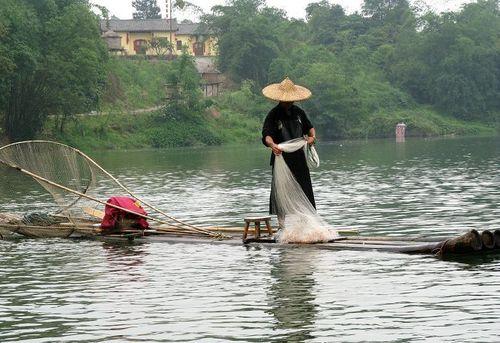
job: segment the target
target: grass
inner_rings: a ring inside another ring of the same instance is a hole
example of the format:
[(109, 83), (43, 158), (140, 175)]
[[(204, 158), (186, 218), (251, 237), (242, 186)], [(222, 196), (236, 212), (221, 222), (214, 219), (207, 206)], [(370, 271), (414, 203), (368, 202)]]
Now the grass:
[[(230, 144), (241, 144), (259, 141), (262, 122), (266, 114), (274, 105), (255, 92), (255, 85), (248, 81), (242, 83), (240, 89), (225, 92), (222, 96), (202, 100), (208, 108), (202, 113), (188, 112), (182, 119), (165, 117), (161, 110), (150, 113), (127, 114), (127, 111), (165, 104), (164, 83), (172, 64), (164, 61), (158, 61), (111, 59), (109, 67), (108, 81), (103, 97), (101, 109), (105, 115), (93, 116), (76, 116), (67, 123), (63, 132), (54, 129), (54, 119), (49, 119), (42, 134), (43, 138), (61, 141), (76, 147), (90, 149), (124, 149), (153, 147), (160, 148)], [(407, 136), (484, 135), (500, 134), (500, 125), (468, 122), (443, 115), (426, 106), (417, 106), (410, 109), (394, 109), (380, 110), (370, 115), (354, 127), (346, 129), (340, 138), (381, 138), (394, 136), (395, 126), (398, 122), (404, 122), (407, 126)], [(318, 127), (319, 136), (328, 131), (328, 127)]]
[(147, 108), (162, 104), (165, 96), (165, 91), (166, 75), (172, 66), (169, 62), (165, 61), (130, 60), (126, 59), (111, 58), (109, 62), (107, 83), (102, 98), (102, 110), (106, 112), (114, 110), (125, 110)]
[(395, 125), (400, 122), (406, 123), (406, 135), (410, 137), (419, 137), (440, 136), (455, 135), (459, 136), (480, 135), (496, 135), (496, 128), (483, 123), (471, 122), (462, 121), (448, 116), (442, 115), (430, 108), (424, 107), (420, 107), (415, 109), (409, 109), (374, 113), (361, 127), (350, 130), (350, 136), (355, 137), (381, 138), (386, 137), (393, 137), (395, 134)]
[(80, 116), (68, 123), (62, 133), (54, 128), (50, 120), (41, 138), (59, 141), (78, 148), (92, 150), (99, 149), (130, 149), (151, 147), (156, 148), (165, 148), (189, 146), (202, 146), (244, 143), (258, 141), (260, 134), (260, 121), (251, 118), (247, 118), (240, 114), (225, 112), (215, 118), (209, 113), (195, 120), (187, 120), (163, 119), (160, 110), (152, 113), (132, 115), (128, 114), (108, 114), (97, 116)]
[[(230, 144), (258, 143), (260, 139), (261, 119), (224, 109), (219, 111), (212, 107), (202, 116), (196, 119), (186, 120), (163, 119), (160, 111), (135, 115), (125, 114), (110, 114), (98, 116), (79, 116), (67, 124), (63, 133), (53, 129), (50, 120), (41, 138), (60, 141), (77, 148), (92, 150), (112, 149), (163, 148), (190, 146), (202, 146)], [(374, 114), (363, 126), (351, 129), (347, 138), (374, 138), (393, 137), (396, 122), (403, 121), (407, 124), (407, 136), (477, 135), (494, 135), (498, 133), (495, 128), (483, 124), (466, 122), (440, 115), (428, 109), (409, 110)]]

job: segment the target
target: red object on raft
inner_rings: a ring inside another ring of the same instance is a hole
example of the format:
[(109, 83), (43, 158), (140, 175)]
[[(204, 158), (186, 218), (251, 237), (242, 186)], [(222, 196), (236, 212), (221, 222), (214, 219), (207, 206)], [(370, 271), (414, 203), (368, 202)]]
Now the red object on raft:
[[(133, 214), (108, 205), (105, 205), (105, 214), (100, 226), (104, 230), (112, 230), (119, 229), (124, 219), (129, 221), (133, 221), (133, 228), (143, 230), (148, 229), (149, 225), (145, 218)], [(135, 213), (146, 216), (147, 212), (142, 207), (138, 201), (132, 198), (126, 197), (111, 197), (107, 202), (107, 204), (115, 205)]]

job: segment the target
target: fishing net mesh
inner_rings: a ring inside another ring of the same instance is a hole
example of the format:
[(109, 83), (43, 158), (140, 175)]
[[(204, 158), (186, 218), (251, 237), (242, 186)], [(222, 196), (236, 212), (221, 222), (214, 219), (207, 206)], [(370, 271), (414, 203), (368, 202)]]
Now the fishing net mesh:
[[(149, 218), (176, 232), (195, 232), (205, 234), (212, 234), (204, 230), (173, 218), (136, 196), (115, 178), (81, 151), (60, 143), (45, 141), (28, 141), (11, 144), (0, 148), (0, 162), (10, 167), (21, 168), (24, 174), (30, 176), (51, 194), (57, 206), (55, 213), (61, 215), (70, 225), (80, 228), (88, 228), (100, 221), (95, 215), (104, 209), (104, 203), (112, 196), (128, 195), (140, 200), (149, 213)], [(282, 156), (277, 156), (274, 165), (273, 187), (276, 191), (276, 200), (278, 213), (285, 215), (284, 228), (278, 232), (277, 241), (283, 243), (303, 243), (324, 242), (336, 238), (337, 234), (317, 213), (293, 175)], [(314, 150), (310, 150), (305, 139), (300, 138), (279, 144), (280, 149), (285, 152), (292, 152), (302, 149), (309, 149), (307, 154), (312, 166), (320, 163)], [(37, 230), (32, 232), (27, 228), (23, 228), (23, 234), (37, 236), (67, 235), (71, 234), (71, 229), (57, 233), (48, 229), (44, 231)], [(27, 224), (40, 225), (40, 216), (36, 216), (38, 222), (34, 223), (31, 215)], [(59, 221), (59, 226), (66, 224)], [(47, 227), (51, 224), (43, 222)]]
[(98, 217), (104, 209), (104, 204), (111, 196), (130, 196), (140, 201), (151, 215), (148, 219), (161, 223), (163, 228), (169, 228), (175, 230), (196, 230), (200, 232), (206, 232), (201, 229), (175, 219), (136, 196), (116, 179), (85, 154), (78, 150), (60, 143), (45, 141), (27, 141), (11, 144), (0, 148), (0, 162), (11, 167), (17, 167), (23, 169), (25, 174), (29, 175), (51, 194), (57, 206), (56, 213), (66, 218), (70, 224), (80, 228), (87, 228), (100, 221)]
[[(278, 231), (277, 237), (277, 241), (281, 243), (306, 243), (325, 242), (337, 238), (338, 235), (325, 220), (323, 220), (312, 205), (287, 165), (282, 155), (277, 155), (274, 164), (273, 181), (277, 210), (280, 216), (284, 216), (284, 227)], [(304, 138), (297, 138), (277, 145), (284, 152), (294, 152), (300, 149), (308, 149), (307, 142)], [(315, 158), (317, 160), (317, 155), (314, 150)]]

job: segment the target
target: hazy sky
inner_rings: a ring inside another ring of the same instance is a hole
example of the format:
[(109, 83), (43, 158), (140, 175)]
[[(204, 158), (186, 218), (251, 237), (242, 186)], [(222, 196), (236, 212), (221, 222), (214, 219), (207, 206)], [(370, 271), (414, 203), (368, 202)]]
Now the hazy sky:
[[(317, 2), (320, 0), (267, 0), (267, 5), (283, 9), (287, 12), (289, 17), (301, 18), (305, 18), (305, 9), (307, 5), (312, 2)], [(110, 10), (111, 14), (123, 19), (127, 19), (132, 18), (132, 14), (134, 10), (131, 4), (133, 0), (92, 0), (91, 2), (105, 6)], [(462, 4), (473, 2), (472, 0), (420, 0), (436, 11), (458, 10)], [(341, 5), (348, 12), (354, 12), (361, 9), (363, 0), (331, 0), (330, 3), (336, 3)], [(190, 2), (195, 4), (200, 7), (207, 13), (212, 6), (225, 3), (225, 0), (190, 0)], [(190, 19), (196, 19), (195, 13), (183, 13), (173, 14), (173, 17), (181, 19), (189, 18)], [(165, 17), (165, 0), (156, 0), (162, 10), (162, 16)]]

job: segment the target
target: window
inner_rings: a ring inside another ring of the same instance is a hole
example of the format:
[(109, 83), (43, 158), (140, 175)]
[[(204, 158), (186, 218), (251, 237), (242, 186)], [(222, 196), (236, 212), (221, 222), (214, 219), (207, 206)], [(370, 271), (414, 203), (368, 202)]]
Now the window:
[(139, 39), (134, 41), (134, 49), (137, 55), (138, 54), (146, 54), (147, 46), (147, 41), (142, 39)]
[(204, 54), (204, 43), (202, 42), (197, 42), (193, 44), (193, 49), (195, 56), (203, 56)]
[(178, 40), (176, 42), (176, 49), (178, 50), (182, 50), (182, 41)]

